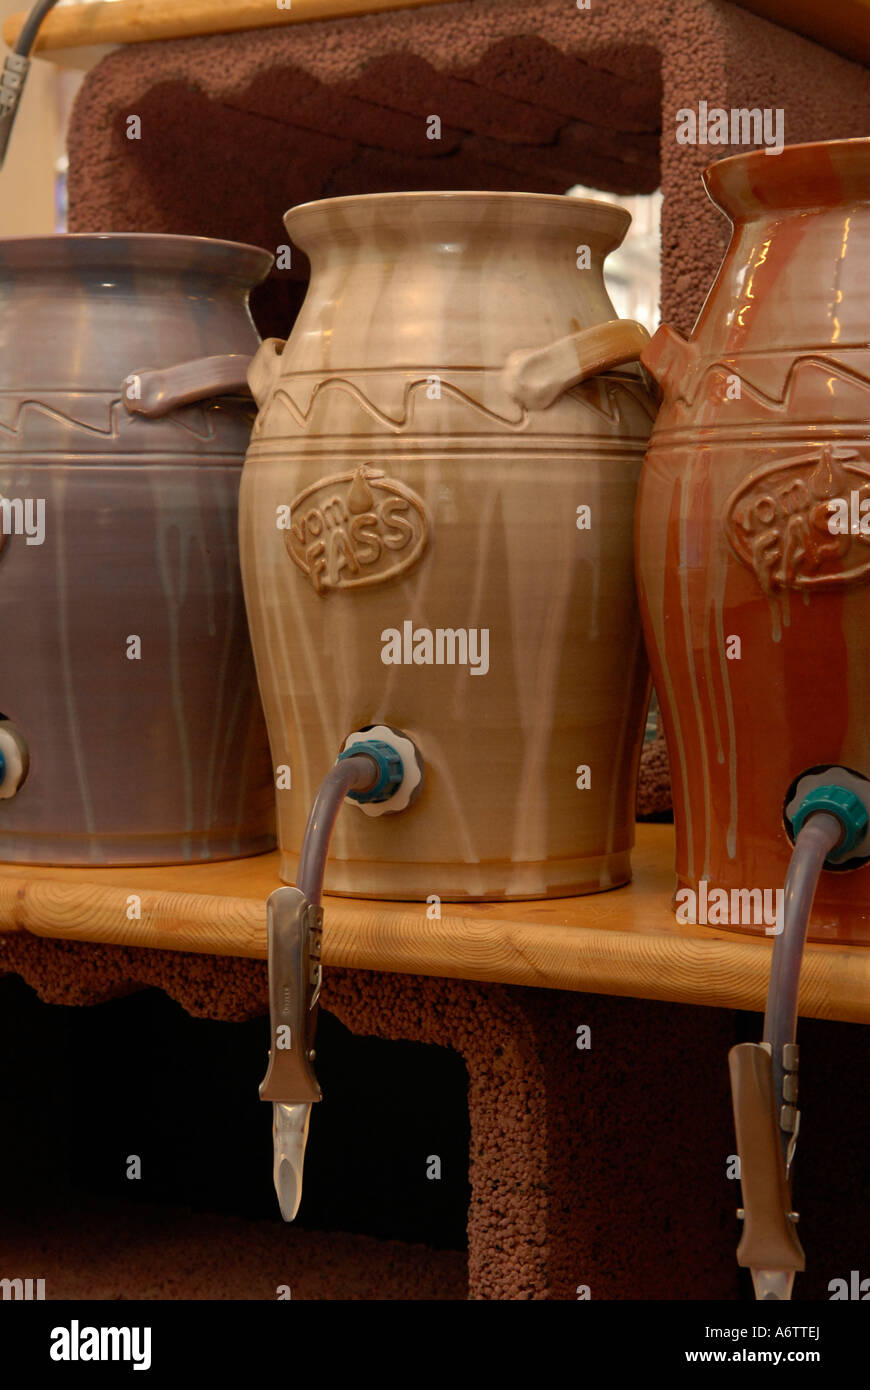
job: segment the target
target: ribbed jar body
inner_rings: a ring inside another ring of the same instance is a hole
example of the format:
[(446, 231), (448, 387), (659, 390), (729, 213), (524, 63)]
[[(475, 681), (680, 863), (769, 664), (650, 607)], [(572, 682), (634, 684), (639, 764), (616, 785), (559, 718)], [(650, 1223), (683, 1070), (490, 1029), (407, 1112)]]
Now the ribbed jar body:
[(273, 841), (271, 768), (245, 618), (238, 557), (237, 516), (239, 477), (253, 414), (250, 403), (229, 397), (178, 408), (160, 420), (129, 414), (122, 401), (126, 375), (216, 353), (253, 353), (260, 342), (247, 307), (247, 293), (268, 271), (270, 257), (254, 248), (196, 238), (141, 235), (82, 235), (0, 241), (0, 495), (8, 501), (0, 543), (0, 712), (24, 734), (29, 754), (29, 774), (17, 794), (0, 802), (0, 859), (43, 863), (156, 864), (231, 857), (266, 850)]
[[(751, 909), (733, 919), (733, 890), (781, 890), (792, 848), (784, 817), (796, 782), (815, 767), (841, 767), (870, 778), (870, 534), (836, 532), (836, 501), (870, 498), (870, 140), (790, 147), (774, 158), (757, 152), (722, 161), (707, 172), (708, 190), (733, 223), (732, 242), (688, 344), (662, 328), (642, 356), (665, 391), (641, 480), (637, 520), (638, 578), (647, 645), (668, 741), (676, 821), (678, 886), (696, 893), (724, 889), (730, 915), (708, 917), (708, 923), (759, 933), (771, 930)], [(870, 870), (823, 872), (812, 917), (811, 938), (870, 942)]]
[[(325, 882), (329, 891), (408, 899), (530, 897), (595, 891), (627, 881), (647, 674), (633, 584), (632, 523), (637, 478), (654, 408), (638, 368), (629, 365), (566, 390), (547, 409), (526, 409), (510, 393), (504, 373), (508, 357), (616, 317), (601, 278), (604, 255), (622, 239), (628, 219), (618, 208), (557, 197), (439, 193), (343, 198), (296, 208), (286, 218), (289, 235), (311, 257), (311, 285), (260, 412), (246, 460), (240, 502), (242, 565), (254, 651), (275, 764), (288, 766), (293, 783), (277, 793), (283, 876), (292, 882), (311, 799), (350, 732), (375, 724), (400, 729), (416, 743), (425, 768), (420, 799), (402, 814), (371, 819), (349, 805), (338, 821)], [(591, 263), (577, 268), (582, 245)]]

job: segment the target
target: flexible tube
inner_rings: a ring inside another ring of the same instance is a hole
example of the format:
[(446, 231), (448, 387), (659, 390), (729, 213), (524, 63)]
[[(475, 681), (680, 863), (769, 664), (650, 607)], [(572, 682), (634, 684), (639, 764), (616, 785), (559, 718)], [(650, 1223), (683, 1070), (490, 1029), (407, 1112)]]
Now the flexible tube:
[[(775, 1096), (778, 1116), (783, 1103), (783, 1047), (795, 1040), (797, 1023), (799, 979), (810, 913), (820, 873), (828, 856), (841, 841), (844, 831), (843, 823), (833, 814), (818, 812), (809, 817), (797, 836), (785, 880), (782, 931), (775, 937), (764, 1022), (763, 1041), (771, 1045)], [(783, 1134), (783, 1148), (787, 1150), (790, 1135)]]
[(310, 812), (303, 841), (295, 885), (313, 905), (320, 904), (327, 855), (331, 836), (339, 811), (348, 792), (352, 790), (363, 791), (372, 788), (379, 779), (379, 768), (371, 756), (362, 753), (356, 756), (344, 758), (333, 767), (321, 783)]
[(16, 54), (28, 58), (35, 43), (39, 29), (44, 19), (56, 4), (58, 0), (37, 0), (28, 14), (20, 31), (13, 50)]
[(37, 0), (26, 17), (12, 51), (6, 58), (0, 73), (0, 169), (4, 165), (14, 123), (30, 64), (30, 53), (36, 41), (39, 29), (45, 17), (54, 7), (56, 0)]

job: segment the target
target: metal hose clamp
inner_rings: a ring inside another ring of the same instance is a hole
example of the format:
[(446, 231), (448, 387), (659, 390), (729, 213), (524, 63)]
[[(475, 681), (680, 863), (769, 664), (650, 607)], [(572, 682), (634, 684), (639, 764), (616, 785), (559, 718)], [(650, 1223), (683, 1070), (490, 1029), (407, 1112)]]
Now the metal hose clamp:
[(16, 110), (30, 65), (30, 60), (15, 53), (7, 55), (0, 78), (0, 107), (11, 115)]

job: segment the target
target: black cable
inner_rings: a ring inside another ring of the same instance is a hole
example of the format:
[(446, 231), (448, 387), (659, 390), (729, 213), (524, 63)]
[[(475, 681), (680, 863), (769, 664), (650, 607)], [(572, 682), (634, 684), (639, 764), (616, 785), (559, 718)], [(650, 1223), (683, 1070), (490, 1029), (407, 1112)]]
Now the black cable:
[(30, 64), (30, 54), (35, 44), (41, 24), (47, 15), (55, 6), (58, 0), (37, 0), (27, 16), (11, 53), (7, 55), (0, 77), (0, 170), (3, 166), (14, 123)]
[(58, 0), (37, 0), (28, 14), (21, 29), (13, 49), (14, 53), (24, 57), (29, 57), (37, 38), (38, 31), (44, 19), (56, 4)]

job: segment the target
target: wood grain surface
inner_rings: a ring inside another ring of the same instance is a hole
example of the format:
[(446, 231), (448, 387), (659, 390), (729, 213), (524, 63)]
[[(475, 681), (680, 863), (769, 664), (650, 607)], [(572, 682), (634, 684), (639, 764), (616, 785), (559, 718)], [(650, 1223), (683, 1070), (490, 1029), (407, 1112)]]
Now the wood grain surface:
[[(382, 904), (332, 896), (325, 897), (323, 960), (329, 965), (527, 985), (754, 1010), (763, 1009), (772, 944), (707, 927), (677, 924), (671, 911), (673, 827), (641, 825), (633, 858), (635, 880), (625, 888), (581, 898), (512, 903), (442, 904), (440, 920), (428, 918), (425, 904)], [(279, 885), (277, 852), (240, 861), (144, 869), (74, 869), (0, 865), (0, 931), (25, 930), (37, 935), (84, 941), (262, 958), (266, 956), (265, 899)], [(801, 1012), (804, 1016), (870, 1022), (870, 949), (823, 945), (807, 948), (802, 975)], [(139, 897), (140, 918), (130, 917), (132, 895)]]
[[(233, 32), (399, 9), (416, 8), (450, 2), (446, 0), (292, 0), (291, 8), (280, 8), (276, 0), (114, 0), (110, 3), (90, 0), (78, 5), (65, 6), (50, 13), (41, 27), (35, 53), (62, 49), (139, 42)], [(7, 19), (3, 26), (3, 38), (10, 48), (15, 41), (28, 11), (23, 9)]]
[[(288, 9), (280, 8), (275, 0), (106, 0), (84, 0), (81, 4), (65, 6), (49, 14), (41, 30), (36, 52), (44, 52), (247, 30), (452, 2), (448, 0), (294, 0)], [(735, 0), (741, 8), (801, 34), (855, 61), (870, 62), (870, 0), (779, 0)], [(3, 38), (9, 46), (13, 45), (27, 12), (23, 7), (3, 23)]]
[(738, 5), (754, 14), (802, 35), (856, 62), (870, 63), (870, 0), (734, 0)]

